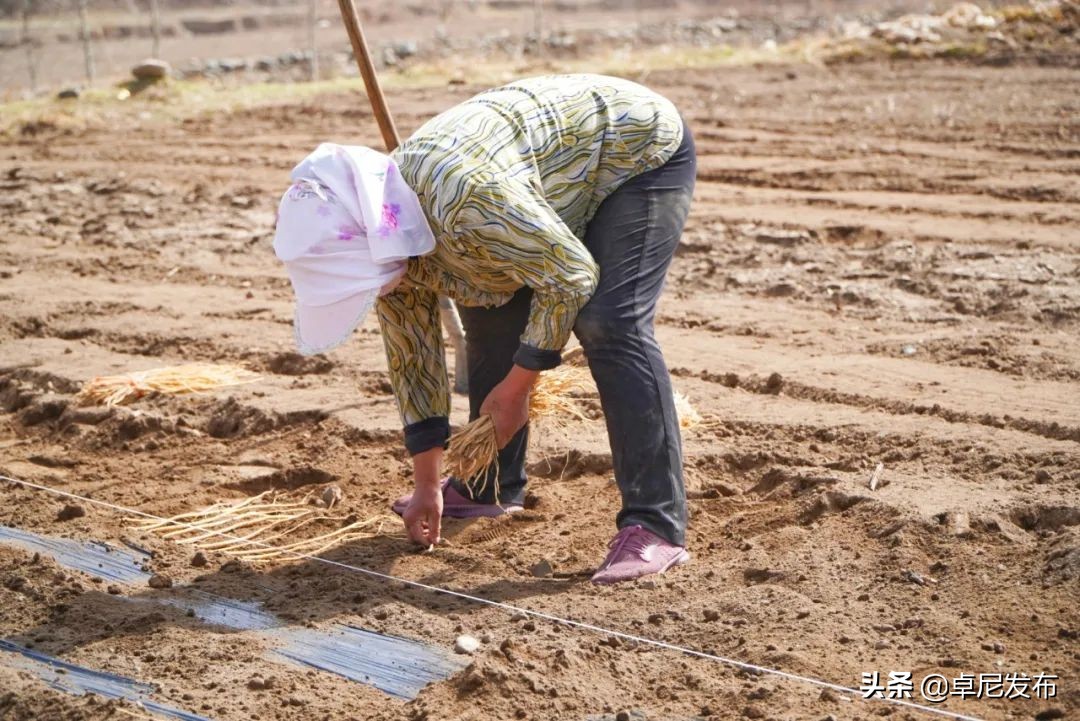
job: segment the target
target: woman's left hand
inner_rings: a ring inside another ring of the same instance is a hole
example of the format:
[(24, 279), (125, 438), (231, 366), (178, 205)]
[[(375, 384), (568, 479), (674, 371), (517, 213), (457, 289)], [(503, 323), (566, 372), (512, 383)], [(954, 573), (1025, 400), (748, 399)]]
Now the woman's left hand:
[(515, 365), (505, 379), (498, 384), (489, 394), (481, 406), (480, 415), (489, 414), (493, 418), (499, 449), (503, 448), (528, 421), (530, 393), (538, 373)]

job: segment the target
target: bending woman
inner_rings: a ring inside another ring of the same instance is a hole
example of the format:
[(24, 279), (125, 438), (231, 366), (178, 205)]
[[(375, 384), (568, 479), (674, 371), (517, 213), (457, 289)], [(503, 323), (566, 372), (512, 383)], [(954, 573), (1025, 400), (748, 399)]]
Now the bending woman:
[[(654, 335), (654, 312), (690, 206), (696, 168), (693, 138), (672, 103), (644, 87), (625, 80), (592, 75), (535, 77), (482, 93), (431, 119), (389, 157), (366, 148), (323, 144), (292, 171), (293, 184), (281, 201), (274, 246), (289, 272), (297, 298), (296, 337), (302, 353), (319, 353), (345, 341), (373, 305), (382, 327), (392, 387), (402, 415), (405, 443), (414, 463), (415, 491), (394, 504), (413, 540), (425, 544), (439, 541), (441, 517), (487, 517), (520, 510), (524, 499), (529, 391), (539, 373), (557, 366), (571, 332), (578, 336), (599, 391), (623, 506), (615, 519), (618, 530), (593, 581), (606, 584), (661, 572), (690, 559), (685, 547), (686, 514), (680, 434), (669, 374)], [(440, 476), (442, 452), (449, 435), (450, 395), (438, 306), (439, 294), (456, 300), (466, 334), (471, 418), (491, 414), (501, 450), (498, 465), (500, 498), (490, 489), (476, 496), (458, 480)]]

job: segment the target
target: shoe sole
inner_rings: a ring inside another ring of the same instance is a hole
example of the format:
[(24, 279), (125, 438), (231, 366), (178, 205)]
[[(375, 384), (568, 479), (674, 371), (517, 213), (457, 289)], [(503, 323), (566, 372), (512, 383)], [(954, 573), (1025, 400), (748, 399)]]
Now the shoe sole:
[(444, 508), (443, 517), (458, 519), (463, 519), (487, 517), (497, 517), (519, 512), (525, 509), (521, 506), (490, 506), (480, 509), (472, 507), (455, 507), (448, 509)]
[(688, 563), (691, 559), (691, 554), (684, 549), (682, 553), (670, 562), (660, 573), (665, 572), (674, 566), (680, 566)]
[[(524, 507), (515, 505), (507, 506), (485, 506), (481, 507), (469, 506), (444, 506), (442, 518), (465, 519), (486, 517), (491, 518), (523, 511)], [(396, 504), (392, 506), (392, 511), (401, 517), (408, 506), (400, 506)]]

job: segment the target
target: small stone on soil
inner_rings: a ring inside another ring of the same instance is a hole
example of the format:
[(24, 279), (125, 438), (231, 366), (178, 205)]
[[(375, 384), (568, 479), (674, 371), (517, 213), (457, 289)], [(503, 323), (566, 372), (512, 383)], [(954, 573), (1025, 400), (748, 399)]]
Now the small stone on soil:
[(148, 58), (132, 67), (131, 71), (134, 78), (145, 81), (156, 81), (167, 77), (171, 72), (171, 67), (167, 61), (154, 58)]
[(774, 372), (766, 379), (765, 390), (770, 393), (776, 394), (781, 390), (784, 384), (784, 378), (778, 373)]
[(342, 489), (338, 486), (335, 485), (326, 487), (321, 494), (321, 499), (326, 506), (330, 508), (341, 503), (344, 497)]
[(1051, 707), (1039, 712), (1035, 716), (1035, 721), (1052, 721), (1066, 717), (1065, 711), (1059, 707)]
[(107, 588), (107, 592), (111, 595), (120, 595), (122, 592), (119, 586), (113, 585), (109, 585)]
[(274, 683), (273, 677), (264, 678), (255, 674), (247, 683), (247, 687), (252, 690), (265, 690), (271, 688)]
[(926, 579), (920, 574), (909, 569), (903, 572), (902, 577), (906, 580), (921, 586), (927, 583)]
[(543, 559), (530, 567), (530, 571), (533, 576), (539, 578), (543, 578), (550, 577), (553, 572), (552, 564), (546, 559)]
[(206, 555), (201, 551), (197, 551), (193, 556), (190, 562), (191, 566), (196, 567), (204, 567), (208, 565), (208, 559)]
[(472, 636), (463, 634), (457, 637), (454, 647), (456, 652), (460, 654), (472, 654), (478, 650), (481, 644), (479, 640)]

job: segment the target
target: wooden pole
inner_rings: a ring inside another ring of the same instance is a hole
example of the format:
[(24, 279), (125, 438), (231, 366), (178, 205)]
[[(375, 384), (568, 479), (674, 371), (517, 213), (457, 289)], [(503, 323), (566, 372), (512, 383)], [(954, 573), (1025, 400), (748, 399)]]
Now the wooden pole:
[(367, 43), (360, 23), (359, 14), (354, 0), (338, 0), (342, 16), (367, 93), (387, 151), (395, 150), (400, 143), (400, 138), (381, 89)]
[(23, 0), (22, 17), (22, 32), (21, 41), (24, 46), (27, 60), (30, 86), (31, 93), (36, 93), (37, 89), (37, 61), (33, 46), (33, 41), (30, 32), (30, 21), (32, 9), (31, 4), (31, 0)]
[(94, 62), (90, 39), (90, 34), (87, 13), (87, 0), (77, 0), (78, 13), (80, 25), (80, 32), (84, 53), (85, 71), (88, 83), (93, 83), (95, 76)]
[(309, 80), (314, 81), (318, 80), (319, 76), (319, 63), (316, 36), (318, 21), (318, 0), (308, 0), (308, 50), (310, 54), (309, 73)]
[(534, 19), (535, 53), (537, 57), (542, 56), (544, 43), (543, 34), (543, 0), (534, 0), (533, 6), (534, 14)]
[[(339, 0), (340, 9), (367, 93), (387, 151), (391, 152), (400, 145), (400, 139), (380, 86), (361, 25), (355, 0)], [(468, 375), (465, 337), (460, 317), (453, 302), (445, 296), (439, 296), (439, 306), (441, 319), (453, 345), (455, 358), (454, 391), (464, 393), (468, 391)]]
[(151, 19), (152, 49), (151, 57), (156, 58), (160, 58), (160, 45), (161, 35), (160, 12), (158, 0), (149, 0)]

